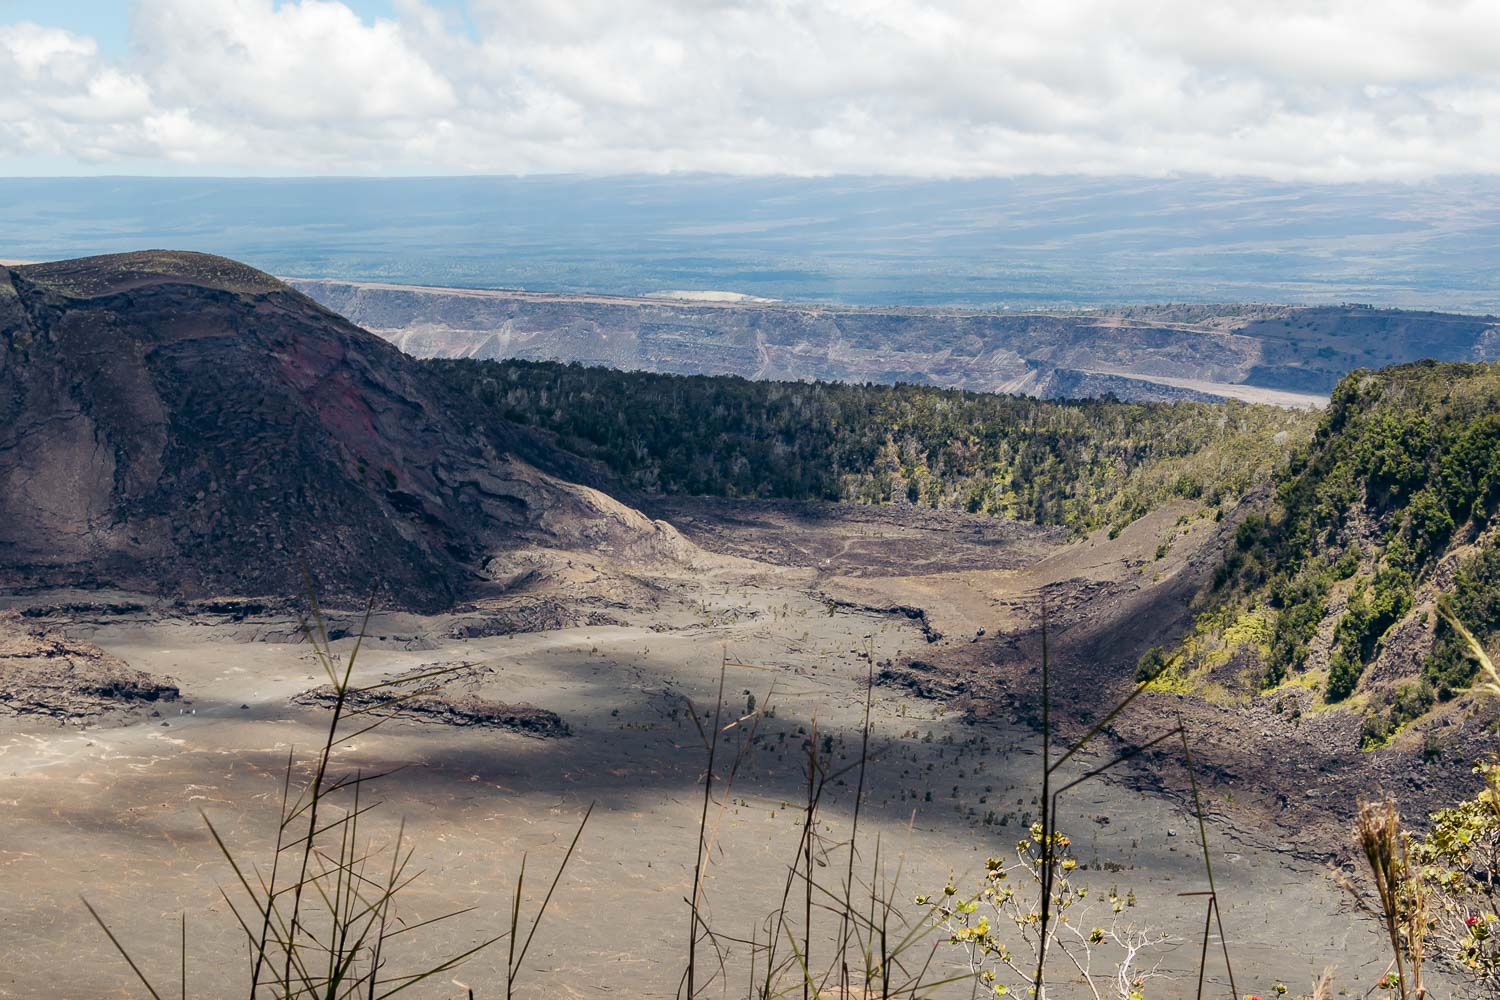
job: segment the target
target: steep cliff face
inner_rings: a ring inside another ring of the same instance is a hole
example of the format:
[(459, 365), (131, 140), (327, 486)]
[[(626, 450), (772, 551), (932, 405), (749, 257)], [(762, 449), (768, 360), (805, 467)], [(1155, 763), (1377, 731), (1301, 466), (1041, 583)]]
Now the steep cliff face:
[(1116, 322), (1100, 327), (1094, 319), (917, 308), (888, 310), (758, 303), (715, 303), (618, 297), (414, 288), (296, 279), (293, 286), (419, 357), (554, 360), (664, 373), (730, 375), (761, 379), (908, 382), (1051, 397), (1115, 394), (1130, 399), (1207, 398), (1204, 394), (1130, 375), (1135, 371), (1233, 382), (1257, 360), (1254, 344), (1221, 331), (1179, 332)]
[(263, 273), (224, 259), (200, 254), (147, 252), (0, 270), (0, 585), (114, 585), (195, 596), (227, 593), (296, 594), (304, 564), (325, 593), (351, 596), (382, 582), (393, 604), (425, 609), (451, 604), (484, 580), (483, 566), (498, 552), (526, 546), (606, 547), (643, 558), (686, 558), (690, 548), (669, 528), (538, 468), (555, 458), (539, 441), (483, 415), (395, 349)]
[(325, 305), (420, 357), (551, 360), (680, 374), (730, 374), (759, 379), (912, 382), (991, 392), (1017, 392), (1046, 398), (1113, 395), (1134, 400), (1200, 398), (1202, 394), (1307, 405), (1327, 395), (1346, 372), (1434, 357), (1444, 360), (1500, 360), (1500, 322), (1491, 317), (1344, 306), (1144, 306), (1077, 314), (1054, 314), (909, 307), (870, 308), (759, 302), (692, 302), (660, 299), (412, 287), (297, 278), (292, 284)]

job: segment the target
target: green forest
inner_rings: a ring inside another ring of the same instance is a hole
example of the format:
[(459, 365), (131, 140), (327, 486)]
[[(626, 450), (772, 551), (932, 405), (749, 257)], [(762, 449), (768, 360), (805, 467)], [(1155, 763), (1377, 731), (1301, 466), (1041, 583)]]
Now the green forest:
[(1486, 640), (1500, 632), (1500, 553), (1492, 530), (1500, 504), (1500, 369), (1493, 365), (1421, 363), (1371, 372), (1358, 370), (1341, 381), (1313, 436), (1278, 475), (1274, 501), (1266, 513), (1243, 521), (1214, 583), (1214, 594), (1202, 621), (1232, 622), (1225, 608), (1267, 613), (1272, 626), (1261, 657), (1260, 686), (1272, 687), (1296, 678), (1316, 660), (1325, 701), (1342, 702), (1355, 695), (1368, 668), (1390, 645), (1398, 625), (1415, 613), (1423, 619), (1412, 652), (1420, 666), (1404, 684), (1370, 694), (1365, 742), (1376, 745), (1440, 701), (1450, 699), (1470, 682), (1476, 665), (1452, 630), (1418, 605), (1444, 592), (1460, 619)]
[(670, 375), (521, 361), (440, 360), (427, 362), (447, 380), (471, 393), (504, 419), (549, 432), (564, 449), (603, 464), (628, 486), (648, 493), (912, 504), (1016, 518), (1083, 532), (1107, 525), (1122, 526), (1168, 500), (1185, 497), (1211, 505), (1239, 497), (1270, 480), (1279, 464), (1313, 432), (1314, 415), (1241, 403), (1126, 403), (1113, 400), (1051, 401), (922, 386), (752, 381), (736, 377)]

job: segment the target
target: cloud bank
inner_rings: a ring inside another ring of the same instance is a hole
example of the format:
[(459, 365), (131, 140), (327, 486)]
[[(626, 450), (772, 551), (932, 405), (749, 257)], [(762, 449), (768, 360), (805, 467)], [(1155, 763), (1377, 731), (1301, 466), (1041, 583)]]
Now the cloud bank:
[(987, 176), (1044, 173), (1110, 175), (1212, 174), (1341, 181), (1500, 173), (1500, 62), (1493, 58), (1500, 8), (1493, 0), (1131, 0), (582, 0), (475, 0), (442, 10), (420, 0), (395, 0), (392, 17), (368, 18), (336, 0), (137, 0), (129, 55), (111, 60), (81, 24), (0, 23), (0, 173), (41, 161), (83, 172), (367, 174), (710, 171), (740, 174)]

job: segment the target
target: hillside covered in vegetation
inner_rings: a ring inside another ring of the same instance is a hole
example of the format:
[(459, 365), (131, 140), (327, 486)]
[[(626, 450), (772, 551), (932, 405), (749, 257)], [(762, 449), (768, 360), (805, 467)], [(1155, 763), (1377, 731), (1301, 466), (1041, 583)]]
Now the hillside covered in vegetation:
[(1241, 694), (1293, 684), (1315, 687), (1326, 704), (1343, 704), (1366, 715), (1363, 743), (1377, 746), (1413, 720), (1454, 699), (1471, 680), (1476, 664), (1438, 612), (1438, 597), (1446, 595), (1457, 617), (1487, 642), (1500, 635), (1500, 554), (1496, 527), (1500, 501), (1500, 365), (1419, 363), (1372, 372), (1356, 370), (1340, 383), (1313, 436), (1278, 476), (1274, 500), (1264, 515), (1253, 515), (1241, 524), (1202, 607), (1194, 633), (1175, 651), (1155, 651), (1141, 664), (1142, 675), (1162, 672), (1160, 683), (1239, 688)]
[(605, 465), (630, 487), (646, 492), (766, 498), (842, 500), (871, 504), (899, 502), (1005, 516), (1082, 531), (1126, 524), (1169, 499), (1188, 498), (1214, 505), (1268, 482), (1293, 449), (1310, 434), (1316, 418), (1309, 413), (1237, 403), (1124, 403), (1108, 399), (1062, 402), (916, 386), (752, 381), (736, 377), (678, 376), (545, 363), (459, 360), (426, 362), (451, 382), (472, 393), (505, 419), (552, 432), (562, 447)]

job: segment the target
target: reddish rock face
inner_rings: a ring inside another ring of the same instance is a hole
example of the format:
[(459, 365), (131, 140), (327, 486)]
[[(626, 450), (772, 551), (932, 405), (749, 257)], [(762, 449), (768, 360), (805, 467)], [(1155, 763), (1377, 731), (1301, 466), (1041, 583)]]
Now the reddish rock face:
[(329, 312), (271, 277), (234, 262), (202, 254), (151, 252), (0, 269), (0, 586), (107, 585), (199, 597), (228, 593), (296, 597), (305, 565), (323, 594), (352, 598), (381, 583), (390, 604), (418, 609), (447, 607), (483, 581), (483, 567), (498, 552), (527, 545), (610, 544), (620, 550), (679, 557), (685, 548), (673, 532), (549, 473), (587, 479), (593, 474), (517, 428), (500, 424), (423, 371), (396, 348)]

